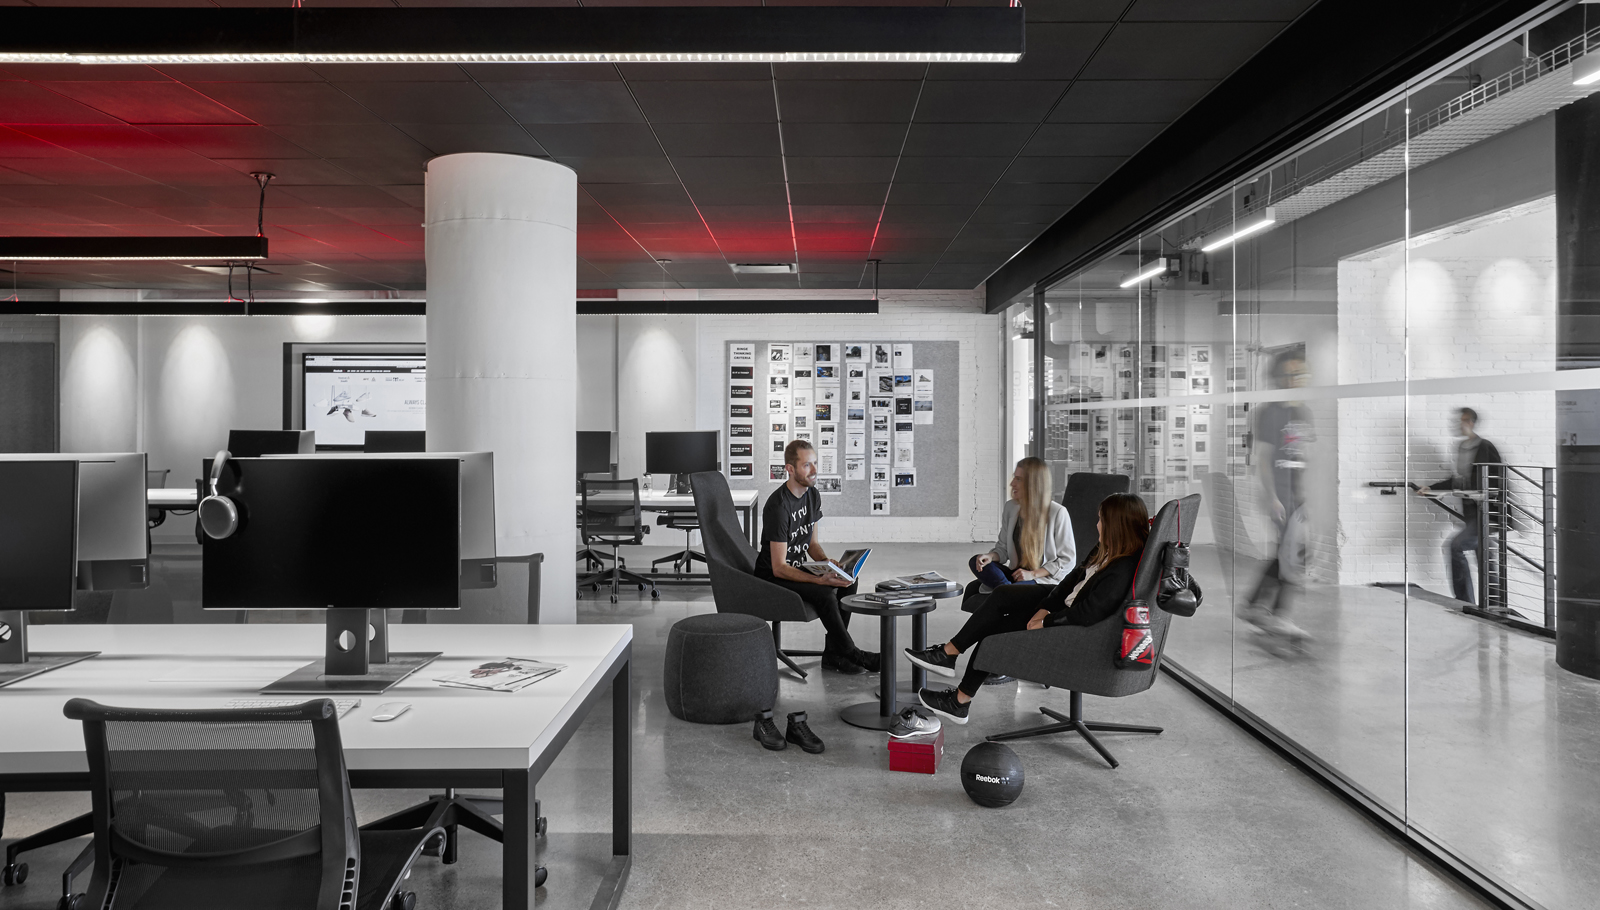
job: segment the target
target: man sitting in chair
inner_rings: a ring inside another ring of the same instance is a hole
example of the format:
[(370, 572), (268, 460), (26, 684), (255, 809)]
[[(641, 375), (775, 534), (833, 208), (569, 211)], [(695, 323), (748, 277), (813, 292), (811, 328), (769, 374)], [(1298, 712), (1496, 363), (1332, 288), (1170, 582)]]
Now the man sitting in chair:
[(840, 611), (839, 598), (856, 592), (856, 585), (835, 577), (817, 576), (796, 566), (808, 560), (827, 561), (816, 530), (822, 517), (821, 494), (815, 488), (817, 469), (815, 450), (809, 443), (797, 439), (786, 446), (784, 454), (788, 478), (766, 501), (762, 516), (761, 542), (754, 570), (757, 576), (794, 592), (815, 610), (827, 632), (821, 666), (849, 675), (879, 671), (879, 654), (858, 649), (847, 630), (849, 615)]
[[(951, 641), (922, 650), (904, 649), (911, 662), (945, 676), (956, 677), (956, 657), (991, 635), (1062, 625), (1091, 626), (1115, 615), (1128, 596), (1149, 531), (1149, 515), (1144, 501), (1135, 494), (1116, 493), (1101, 501), (1097, 523), (1100, 544), (1057, 586), (1005, 586), (1006, 597), (992, 597), (971, 616)], [(923, 705), (956, 724), (966, 724), (972, 698), (978, 693), (989, 673), (975, 668), (975, 656), (970, 660), (960, 685), (954, 689), (920, 689), (919, 696)]]

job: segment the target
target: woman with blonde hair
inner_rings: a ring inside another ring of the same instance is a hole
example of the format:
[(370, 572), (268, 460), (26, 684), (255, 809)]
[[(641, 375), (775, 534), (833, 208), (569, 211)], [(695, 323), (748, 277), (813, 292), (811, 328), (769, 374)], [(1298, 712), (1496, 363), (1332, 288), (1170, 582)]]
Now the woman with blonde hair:
[(1011, 584), (1056, 584), (1066, 577), (1076, 564), (1075, 543), (1069, 515), (1061, 504), (1053, 500), (1050, 468), (1043, 459), (1029, 456), (1017, 462), (1010, 483), (1010, 497), (1003, 507), (999, 534), (993, 549), (970, 558), (969, 567), (978, 580), (968, 585), (962, 608), (972, 612), (992, 590)]
[[(1144, 501), (1135, 494), (1119, 493), (1107, 497), (1100, 505), (1097, 526), (1101, 541), (1080, 566), (1054, 587), (1009, 586), (995, 593), (948, 642), (921, 650), (904, 649), (911, 662), (935, 673), (955, 678), (957, 657), (991, 635), (1062, 625), (1092, 626), (1115, 615), (1127, 598), (1149, 531), (1149, 515)], [(957, 724), (966, 724), (969, 705), (990, 674), (975, 668), (971, 658), (961, 682), (957, 689), (920, 689), (921, 704)]]

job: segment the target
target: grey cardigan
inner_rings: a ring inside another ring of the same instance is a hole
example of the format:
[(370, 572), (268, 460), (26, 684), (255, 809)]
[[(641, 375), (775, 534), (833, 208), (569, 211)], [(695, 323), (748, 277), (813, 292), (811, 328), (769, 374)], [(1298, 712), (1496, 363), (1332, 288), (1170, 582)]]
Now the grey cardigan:
[[(1048, 512), (1048, 527), (1044, 542), (1041, 567), (1049, 576), (1038, 579), (1039, 583), (1054, 584), (1061, 582), (1076, 566), (1075, 541), (1068, 512), (1059, 502), (1051, 501)], [(1004, 504), (999, 537), (991, 551), (996, 557), (996, 561), (1005, 564), (1013, 569), (1018, 567), (1017, 554), (1012, 552), (1012, 542), (1020, 515), (1020, 504), (1009, 498)]]

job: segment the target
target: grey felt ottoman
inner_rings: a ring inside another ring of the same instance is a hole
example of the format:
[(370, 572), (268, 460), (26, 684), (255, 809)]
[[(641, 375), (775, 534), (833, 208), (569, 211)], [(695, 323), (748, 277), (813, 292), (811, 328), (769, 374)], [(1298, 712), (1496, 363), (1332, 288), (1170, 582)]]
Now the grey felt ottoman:
[(774, 707), (778, 688), (776, 652), (768, 624), (750, 615), (714, 613), (691, 616), (672, 625), (666, 648), (663, 686), (667, 705), (673, 716), (695, 723), (722, 724), (751, 721), (757, 712)]

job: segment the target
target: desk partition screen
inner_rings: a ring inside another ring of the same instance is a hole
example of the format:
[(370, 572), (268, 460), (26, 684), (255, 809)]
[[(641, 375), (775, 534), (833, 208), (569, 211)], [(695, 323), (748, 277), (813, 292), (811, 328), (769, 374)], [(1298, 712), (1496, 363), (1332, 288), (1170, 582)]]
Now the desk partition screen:
[(0, 612), (34, 610), (72, 610), (76, 568), (79, 464), (73, 459), (54, 460), (0, 461), (0, 574)]

